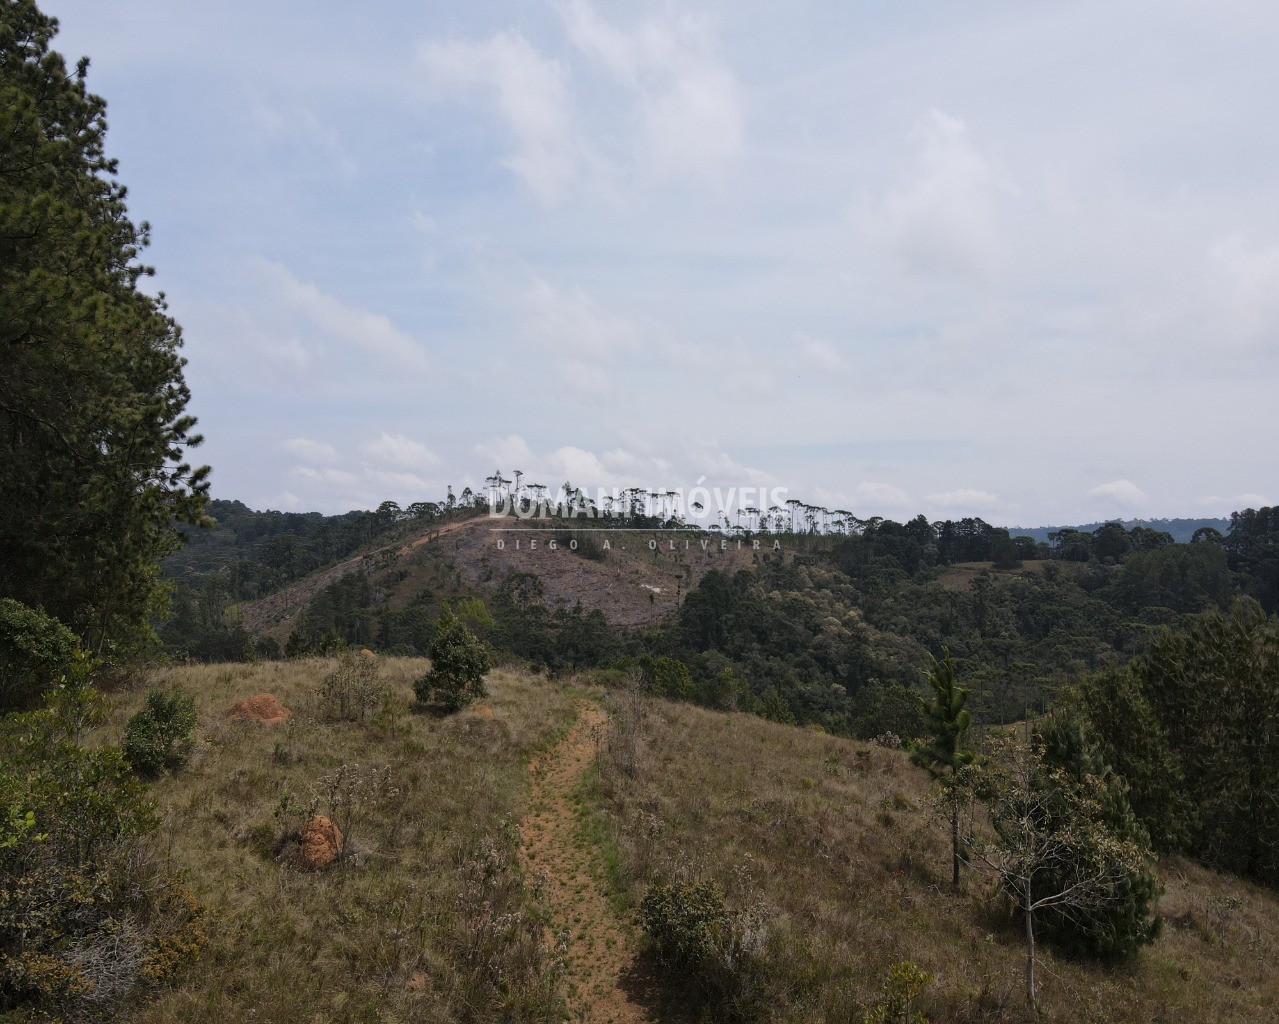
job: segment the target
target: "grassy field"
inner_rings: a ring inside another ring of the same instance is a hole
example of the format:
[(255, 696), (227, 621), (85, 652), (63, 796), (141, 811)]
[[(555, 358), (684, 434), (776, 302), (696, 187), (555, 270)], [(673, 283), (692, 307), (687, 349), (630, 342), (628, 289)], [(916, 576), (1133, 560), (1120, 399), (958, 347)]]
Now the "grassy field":
[(1040, 953), (1042, 1017), (1028, 1010), (1022, 993), (1024, 958), (1021, 934), (991, 903), (985, 881), (970, 874), (958, 893), (950, 888), (948, 835), (932, 814), (927, 776), (898, 751), (861, 745), (747, 716), (714, 713), (690, 706), (661, 703), (648, 707), (633, 756), (634, 776), (605, 762), (589, 794), (622, 900), (634, 908), (648, 885), (676, 880), (717, 881), (733, 910), (756, 908), (765, 925), (762, 964), (749, 983), (748, 1002), (771, 1021), (862, 1021), (862, 1010), (879, 998), (891, 964), (910, 959), (933, 976), (923, 993), (923, 1008), (932, 1022), (1005, 1021), (1098, 1022), (1279, 1021), (1279, 897), (1274, 893), (1176, 860), (1162, 864), (1164, 934), (1130, 963), (1110, 968)]
[[(516, 827), (527, 788), (526, 760), (565, 731), (573, 715), (574, 697), (565, 689), (499, 670), (491, 679), (491, 719), (469, 712), (443, 719), (408, 711), (412, 679), (426, 668), (423, 661), (382, 659), (380, 675), (391, 701), (383, 714), (364, 722), (326, 724), (316, 717), (316, 686), (333, 664), (319, 659), (285, 663), (183, 668), (160, 673), (152, 683), (179, 686), (198, 697), (201, 714), (198, 745), (189, 766), (156, 782), (152, 792), (166, 820), (159, 839), (173, 867), (185, 873), (206, 905), (209, 946), (179, 986), (162, 993), (133, 1018), (145, 1022), (265, 1021), (533, 1021), (559, 1019), (556, 966), (518, 868)], [(299, 823), (322, 779), (344, 765), (376, 770), (379, 787), (389, 774), (390, 793), (367, 792), (348, 813), (352, 861), (322, 874), (305, 873), (276, 857), (280, 835)], [(297, 713), (290, 724), (273, 726), (228, 720), (224, 712), (235, 700), (268, 691)], [(113, 725), (118, 729), (141, 694), (121, 700)]]
[[(564, 736), (583, 697), (601, 694), (505, 670), (493, 673), (487, 708), (442, 718), (410, 709), (411, 682), (426, 666), (419, 660), (380, 659), (383, 706), (363, 722), (325, 723), (318, 714), (317, 687), (335, 663), (320, 660), (170, 669), (150, 681), (197, 694), (201, 713), (196, 749), (189, 766), (159, 779), (151, 789), (163, 815), (161, 852), (204, 900), (209, 943), (194, 969), (132, 1014), (137, 1021), (548, 1021), (562, 1019), (567, 982), (538, 882), (520, 869), (518, 824), (529, 808), (529, 760)], [(634, 723), (628, 742), (607, 746), (579, 786), (577, 811), (624, 930), (651, 883), (714, 880), (732, 909), (750, 912), (762, 926), (740, 1008), (766, 1020), (858, 1022), (881, 994), (891, 964), (912, 960), (931, 975), (921, 1002), (930, 1021), (1249, 1022), (1279, 1020), (1279, 896), (1179, 861), (1162, 864), (1164, 935), (1133, 962), (1110, 968), (1041, 953), (1042, 1017), (1024, 1005), (1020, 933), (991, 905), (988, 883), (974, 874), (952, 891), (945, 829), (932, 816), (928, 778), (900, 753), (740, 715), (660, 702), (633, 704), (608, 693), (614, 727)], [(335, 812), (348, 834), (350, 859), (325, 873), (306, 873), (290, 863), (288, 837), (322, 791), (342, 766), (369, 784)], [(289, 725), (231, 722), (224, 712), (235, 700), (268, 691), (297, 713)], [(647, 1002), (654, 1020), (686, 1019), (698, 989), (676, 978)], [(106, 735), (117, 733), (143, 694), (120, 694)]]

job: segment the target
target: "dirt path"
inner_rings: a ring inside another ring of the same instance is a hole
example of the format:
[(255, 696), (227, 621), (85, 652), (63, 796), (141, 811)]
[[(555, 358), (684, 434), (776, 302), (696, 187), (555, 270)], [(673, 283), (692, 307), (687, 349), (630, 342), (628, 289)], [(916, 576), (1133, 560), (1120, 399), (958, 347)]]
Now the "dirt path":
[(527, 872), (540, 878), (542, 898), (550, 914), (555, 942), (563, 944), (566, 988), (572, 1021), (627, 1024), (654, 1020), (634, 995), (643, 988), (641, 972), (636, 972), (633, 939), (617, 918), (599, 879), (590, 845), (580, 833), (573, 800), (574, 791), (595, 754), (596, 735), (606, 722), (606, 714), (596, 704), (582, 704), (577, 722), (556, 748), (532, 763), (533, 782), (530, 809), (521, 826), (521, 860)]

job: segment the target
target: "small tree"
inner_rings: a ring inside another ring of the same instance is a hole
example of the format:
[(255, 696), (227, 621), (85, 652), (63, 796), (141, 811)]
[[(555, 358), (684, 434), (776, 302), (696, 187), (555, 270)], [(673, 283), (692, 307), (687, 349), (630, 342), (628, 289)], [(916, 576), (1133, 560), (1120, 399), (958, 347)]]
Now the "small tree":
[[(1117, 959), (1132, 955), (1143, 944), (1152, 940), (1158, 933), (1161, 922), (1152, 912), (1158, 900), (1159, 888), (1152, 857), (1146, 857), (1113, 882), (1105, 900), (1086, 915), (1055, 908), (1043, 913), (1038, 934), (1071, 951), (1099, 958)], [(1042, 745), (1045, 762), (1052, 767), (1063, 769), (1076, 779), (1095, 778), (1101, 821), (1117, 839), (1133, 842), (1144, 851), (1151, 847), (1150, 835), (1136, 817), (1129, 802), (1127, 782), (1112, 772), (1087, 721), (1061, 708), (1036, 725), (1034, 739)], [(1047, 880), (1049, 887), (1055, 882), (1050, 876)]]
[(942, 660), (933, 660), (929, 681), (934, 693), (932, 701), (925, 703), (926, 728), (932, 737), (930, 743), (913, 745), (911, 752), (912, 761), (926, 769), (941, 786), (944, 805), (950, 810), (952, 847), (952, 884), (958, 885), (960, 878), (960, 815), (962, 796), (957, 787), (960, 770), (973, 763), (975, 754), (965, 746), (966, 735), (971, 724), (971, 714), (965, 709), (969, 691), (956, 685), (952, 660), (947, 651)]
[(492, 668), (490, 650), (457, 618), (446, 603), (441, 611), (429, 652), (432, 663), (432, 669), (414, 683), (415, 693), (419, 700), (426, 701), (434, 697), (448, 710), (458, 710), (486, 694), (483, 676)]
[(154, 774), (167, 767), (177, 767), (187, 762), (193, 743), (192, 736), (197, 720), (196, 704), (193, 697), (176, 689), (169, 692), (156, 689), (148, 693), (143, 707), (128, 720), (124, 733), (123, 750), (131, 766), (141, 774)]
[(1042, 743), (1011, 738), (998, 742), (989, 761), (978, 768), (963, 769), (962, 776), (973, 776), (974, 791), (985, 799), (992, 836), (977, 836), (970, 820), (961, 835), (977, 863), (993, 873), (1004, 896), (1023, 920), (1027, 952), (1025, 979), (1027, 998), (1033, 1007), (1036, 1003), (1036, 919), (1044, 911), (1083, 919), (1114, 904), (1123, 881), (1146, 868), (1150, 853), (1132, 840), (1119, 838), (1104, 824), (1105, 788), (1096, 776), (1077, 777), (1046, 762)]
[(328, 722), (361, 721), (378, 707), (382, 696), (378, 681), (377, 661), (368, 655), (351, 651), (343, 651), (338, 655), (337, 666), (322, 680), (318, 694), (319, 717)]

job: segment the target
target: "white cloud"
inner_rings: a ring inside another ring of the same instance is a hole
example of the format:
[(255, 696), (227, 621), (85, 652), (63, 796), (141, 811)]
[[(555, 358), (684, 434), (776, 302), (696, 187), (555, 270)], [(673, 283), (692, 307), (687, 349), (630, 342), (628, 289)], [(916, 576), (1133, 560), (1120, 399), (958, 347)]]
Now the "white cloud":
[(493, 438), (473, 446), (472, 453), (479, 457), (486, 468), (491, 463), (505, 475), (517, 470), (524, 470), (525, 466), (533, 464), (534, 456), (532, 450), (523, 437), (514, 434), (503, 437)]
[(429, 235), (435, 233), (438, 226), (435, 219), (425, 214), (421, 209), (415, 208), (410, 215), (409, 220), (409, 224), (414, 230), (420, 233)]
[(867, 509), (873, 514), (881, 510), (900, 511), (908, 510), (911, 506), (911, 500), (905, 491), (895, 485), (884, 482), (862, 481), (855, 489), (852, 496), (852, 511), (858, 515), (861, 509)]
[(997, 268), (1002, 256), (1004, 218), (1000, 205), (1016, 192), (1007, 176), (972, 143), (966, 122), (933, 108), (910, 135), (918, 148), (917, 163), (913, 176), (886, 196), (879, 209), (872, 214), (870, 227), (910, 273), (959, 278), (986, 278)]
[[(585, 72), (575, 79), (568, 63), (544, 56), (522, 33), (508, 29), (481, 42), (430, 40), (419, 48), (419, 67), (429, 95), (439, 97), (463, 91), (481, 91), (495, 105), (514, 146), (503, 162), (543, 203), (552, 204), (570, 197), (577, 186), (614, 178), (631, 167), (643, 169), (659, 179), (715, 179), (743, 153), (746, 119), (735, 75), (718, 54), (708, 23), (687, 17), (652, 18), (624, 29), (611, 23), (583, 0), (559, 4), (562, 26)], [(597, 109), (601, 86), (623, 93), (626, 115), (601, 117)]]
[(280, 445), (281, 450), (306, 462), (317, 464), (329, 464), (339, 461), (339, 455), (336, 449), (329, 444), (302, 437), (295, 437), (284, 441)]
[(1228, 346), (1247, 346), (1279, 343), (1279, 245), (1257, 246), (1241, 235), (1235, 234), (1214, 244), (1209, 251), (1210, 277), (1217, 308), (1209, 310), (1209, 321), (1215, 339)]
[(998, 509), (1001, 505), (1000, 499), (994, 494), (983, 490), (963, 488), (957, 490), (929, 495), (927, 499), (931, 505), (942, 510), (967, 511), (987, 511)]
[(292, 469), (289, 474), (299, 479), (313, 483), (346, 488), (355, 485), (359, 479), (357, 475), (348, 471), (331, 467), (319, 468), (299, 466)]
[(1263, 495), (1256, 493), (1243, 493), (1235, 496), (1234, 500), (1236, 507), (1235, 511), (1249, 508), (1256, 509), (1270, 507), (1270, 503)]
[(382, 432), (379, 437), (362, 445), (361, 451), (365, 458), (381, 466), (389, 466), (405, 470), (424, 470), (437, 466), (441, 460), (422, 444), (402, 434)]
[(1147, 501), (1147, 496), (1144, 491), (1132, 482), (1126, 479), (1120, 479), (1094, 487), (1088, 491), (1088, 496), (1093, 497), (1107, 498), (1122, 506), (1129, 507), (1135, 507)]
[(800, 344), (800, 353), (803, 360), (816, 369), (832, 373), (838, 373), (846, 368), (846, 363), (835, 347), (826, 340), (799, 335), (796, 339)]
[(423, 373), (429, 369), (429, 363), (423, 351), (413, 339), (397, 328), (385, 315), (349, 306), (330, 295), (323, 293), (313, 284), (300, 281), (283, 265), (266, 260), (258, 260), (257, 270), (276, 301), (309, 324), (311, 328), (343, 344), (354, 346), (369, 354), (403, 369)]
[(333, 126), (315, 114), (311, 108), (304, 104), (291, 105), (287, 110), (280, 110), (257, 102), (249, 113), (252, 123), (266, 135), (288, 142), (300, 140), (313, 146), (327, 155), (342, 175), (349, 178), (355, 176), (359, 167), (346, 149), (339, 133)]
[(660, 177), (714, 178), (740, 156), (744, 146), (745, 122), (740, 92), (733, 72), (716, 53), (708, 24), (691, 17), (651, 18), (625, 30), (606, 21), (588, 0), (569, 0), (558, 5), (570, 40), (581, 52), (632, 93), (638, 123), (639, 160)]
[(591, 395), (602, 395), (610, 390), (612, 382), (604, 364), (615, 352), (634, 348), (640, 336), (638, 329), (628, 321), (605, 310), (581, 289), (559, 289), (539, 277), (525, 292), (518, 303), (518, 318), (536, 351), (551, 353), (556, 363), (557, 381), (579, 392)]
[(686, 174), (707, 178), (715, 177), (742, 153), (744, 138), (744, 124), (734, 78), (726, 68), (696, 64), (680, 71), (666, 89), (642, 100), (643, 132), (649, 161), (658, 176), (675, 177)]
[(526, 292), (523, 300), (530, 325), (538, 341), (558, 353), (599, 358), (634, 341), (638, 332), (629, 322), (604, 310), (581, 289), (559, 289), (539, 277)]
[(395, 495), (398, 499), (417, 500), (427, 500), (443, 497), (444, 487), (439, 481), (432, 480), (411, 472), (389, 471), (372, 467), (365, 467), (364, 480), (374, 488), (374, 492), (380, 495)]
[(551, 202), (562, 198), (577, 176), (585, 155), (573, 131), (566, 70), (560, 63), (543, 57), (519, 32), (500, 32), (481, 44), (461, 41), (428, 42), (419, 49), (419, 61), (429, 92), (440, 94), (461, 89), (483, 89), (491, 95), (515, 143), (515, 150), (504, 163), (543, 201)]

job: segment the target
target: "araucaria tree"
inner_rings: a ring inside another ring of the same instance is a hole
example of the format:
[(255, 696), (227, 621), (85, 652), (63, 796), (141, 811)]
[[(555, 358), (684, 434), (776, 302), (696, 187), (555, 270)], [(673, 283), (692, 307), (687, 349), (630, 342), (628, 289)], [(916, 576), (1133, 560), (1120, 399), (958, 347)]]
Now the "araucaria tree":
[(1045, 914), (1081, 920), (1103, 913), (1131, 894), (1124, 882), (1151, 869), (1151, 851), (1132, 838), (1119, 836), (1106, 824), (1106, 789), (1103, 780), (1094, 775), (1079, 776), (1046, 760), (1043, 744), (1035, 739), (1007, 738), (995, 744), (990, 757), (976, 773), (976, 791), (985, 801), (990, 833), (979, 833), (968, 820), (962, 837), (971, 850), (973, 862), (993, 873), (1000, 889), (1022, 921), (1026, 944), (1025, 990), (1030, 1004), (1036, 1004), (1036, 965), (1037, 921)]
[(966, 709), (968, 691), (955, 683), (953, 660), (946, 651), (941, 661), (933, 660), (929, 681), (933, 691), (933, 699), (925, 704), (926, 731), (933, 738), (927, 743), (918, 743), (912, 747), (911, 758), (917, 764), (925, 768), (941, 786), (943, 803), (950, 810), (952, 847), (952, 884), (958, 885), (960, 878), (961, 850), (960, 827), (961, 792), (958, 783), (961, 770), (974, 762), (975, 755), (966, 745), (966, 737), (971, 724), (971, 715)]
[(187, 407), (178, 325), (166, 314), (163, 298), (139, 290), (139, 280), (151, 272), (137, 260), (150, 230), (129, 220), (114, 161), (105, 156), (105, 102), (86, 90), (87, 58), (71, 73), (49, 43), (58, 26), (29, 0), (0, 0), (0, 367), (0, 595), (46, 611), (72, 628), (86, 647), (99, 654), (123, 653), (149, 639), (148, 616), (163, 598), (156, 563), (181, 542), (175, 523), (201, 521), (209, 471), (186, 463), (186, 449), (200, 443)]

